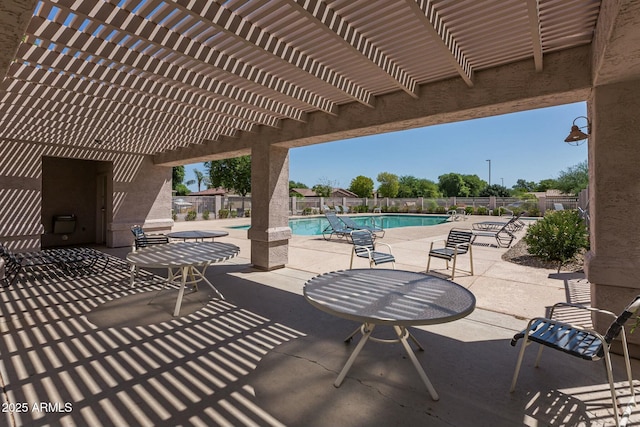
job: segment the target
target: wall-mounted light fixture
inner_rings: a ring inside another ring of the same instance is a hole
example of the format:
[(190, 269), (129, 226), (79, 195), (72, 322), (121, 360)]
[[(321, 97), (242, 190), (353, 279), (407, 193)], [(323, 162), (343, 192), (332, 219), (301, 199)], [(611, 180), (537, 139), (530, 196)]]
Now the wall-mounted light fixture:
[[(577, 146), (583, 144), (588, 137), (591, 132), (591, 124), (586, 116), (580, 116), (573, 120), (573, 125), (572, 125), (570, 133), (564, 141), (572, 145)], [(583, 119), (586, 121), (586, 125), (581, 127), (577, 126), (575, 122), (579, 119)], [(581, 129), (584, 129), (587, 128), (587, 133), (582, 132)]]

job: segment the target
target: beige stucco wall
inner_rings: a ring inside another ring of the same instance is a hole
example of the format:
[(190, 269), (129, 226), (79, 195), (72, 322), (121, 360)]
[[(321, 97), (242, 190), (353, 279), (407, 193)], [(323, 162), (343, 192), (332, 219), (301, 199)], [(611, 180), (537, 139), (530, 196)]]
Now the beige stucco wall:
[[(148, 156), (117, 153), (99, 149), (91, 150), (81, 150), (47, 145), (9, 141), (0, 146), (0, 241), (7, 243), (13, 250), (30, 250), (39, 249), (41, 245), (41, 237), (49, 225), (43, 223), (42, 200), (43, 178), (42, 156), (91, 160), (110, 163), (112, 172), (108, 183), (107, 224), (107, 245), (113, 247), (131, 245), (132, 237), (129, 228), (134, 224), (142, 224), (146, 229), (167, 230), (174, 224), (171, 218), (171, 167), (155, 166)], [(83, 209), (76, 204), (83, 203), (95, 205), (95, 198), (85, 201), (73, 200), (73, 205), (64, 208), (71, 212)], [(57, 197), (65, 198), (65, 190), (61, 188)], [(55, 188), (55, 184), (46, 184)]]
[[(589, 105), (589, 113), (592, 125), (589, 141), (589, 167), (590, 231), (590, 251), (587, 255), (585, 266), (587, 277), (592, 285), (592, 305), (619, 312), (640, 292), (640, 246), (637, 239), (640, 234), (640, 224), (637, 220), (638, 200), (640, 196), (640, 151), (638, 147), (638, 137), (640, 130), (640, 81), (633, 81), (595, 87)], [(634, 344), (636, 357), (640, 356), (640, 336), (637, 332), (629, 338)], [(604, 327), (610, 320), (600, 319)]]

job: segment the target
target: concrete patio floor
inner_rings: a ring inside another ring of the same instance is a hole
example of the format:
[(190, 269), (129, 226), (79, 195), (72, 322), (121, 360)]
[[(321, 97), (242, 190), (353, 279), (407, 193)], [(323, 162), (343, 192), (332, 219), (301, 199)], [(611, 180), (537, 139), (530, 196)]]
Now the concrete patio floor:
[[(147, 303), (161, 286), (157, 270), (147, 274), (147, 281), (130, 288), (127, 265), (122, 260), (130, 248), (103, 249), (115, 257), (106, 272), (73, 278), (52, 274), (36, 274), (12, 288), (0, 290), (2, 411), (0, 425), (140, 426), (145, 425), (314, 426), (595, 426), (614, 425), (604, 364), (582, 361), (557, 352), (545, 351), (540, 368), (534, 369), (535, 345), (527, 351), (515, 393), (508, 392), (519, 348), (508, 345), (512, 336), (524, 327), (530, 317), (544, 315), (548, 307), (558, 301), (589, 303), (589, 284), (578, 274), (519, 266), (500, 259), (506, 249), (489, 246), (491, 240), (483, 237), (473, 248), (475, 276), (462, 273), (455, 280), (475, 294), (478, 306), (471, 315), (455, 322), (411, 329), (427, 350), (415, 353), (441, 397), (439, 401), (432, 401), (401, 346), (367, 343), (340, 389), (332, 384), (355, 345), (342, 342), (356, 324), (318, 311), (302, 298), (303, 283), (317, 274), (349, 267), (351, 245), (338, 239), (324, 241), (321, 236), (294, 236), (290, 241), (288, 267), (271, 272), (259, 271), (250, 266), (250, 245), (245, 230), (227, 228), (249, 222), (248, 218), (176, 223), (173, 231), (226, 229), (230, 235), (216, 240), (239, 245), (240, 256), (207, 269), (207, 276), (227, 299), (220, 301), (205, 287), (186, 295), (180, 317), (171, 317), (176, 291), (163, 291), (151, 305)], [(469, 220), (426, 227), (388, 229), (383, 241), (392, 246), (399, 270), (424, 271), (429, 242), (444, 238), (451, 226), (466, 227), (488, 217), (473, 217)], [(625, 407), (629, 397), (621, 356), (613, 357), (620, 404)], [(628, 425), (640, 425), (640, 410), (635, 410)], [(431, 266), (443, 274), (445, 261), (434, 260)], [(640, 360), (631, 361), (636, 377), (640, 371)], [(465, 270), (469, 263), (466, 256), (461, 263)], [(353, 267), (367, 267), (364, 259)]]

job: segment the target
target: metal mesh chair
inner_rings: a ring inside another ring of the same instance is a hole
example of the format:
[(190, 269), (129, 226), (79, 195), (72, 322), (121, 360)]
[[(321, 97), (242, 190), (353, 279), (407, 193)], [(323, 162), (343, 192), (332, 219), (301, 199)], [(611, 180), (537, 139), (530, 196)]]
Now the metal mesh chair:
[[(587, 361), (597, 361), (604, 358), (609, 382), (616, 423), (620, 427), (620, 419), (613, 376), (610, 349), (613, 340), (620, 336), (631, 395), (631, 399), (624, 415), (628, 416), (632, 406), (635, 406), (635, 394), (624, 325), (630, 317), (634, 315), (640, 307), (640, 294), (617, 316), (609, 311), (567, 303), (558, 303), (552, 307), (549, 318), (538, 317), (530, 320), (526, 328), (511, 339), (511, 346), (516, 346), (518, 340), (523, 339), (510, 390), (512, 393), (515, 388), (526, 347), (533, 341), (541, 345), (534, 365), (538, 366), (544, 346)], [(595, 330), (564, 322), (553, 319), (554, 309), (562, 306), (567, 306), (599, 313), (612, 317), (613, 321), (604, 335)]]
[(391, 246), (383, 243), (376, 244), (387, 247), (388, 252), (383, 252), (376, 250), (376, 246), (373, 234), (367, 230), (353, 230), (350, 234), (353, 245), (350, 268), (353, 268), (354, 255), (355, 256), (368, 259), (370, 267), (381, 264), (391, 262), (394, 269), (395, 267), (395, 259), (392, 253)]
[(474, 237), (472, 230), (467, 229), (453, 228), (450, 231), (443, 247), (434, 248), (434, 242), (431, 242), (426, 269), (427, 274), (430, 269), (430, 262), (432, 257), (443, 259), (446, 261), (446, 268), (449, 269), (449, 261), (452, 261), (452, 269), (451, 280), (454, 280), (455, 276), (458, 255), (469, 253), (470, 265), (470, 273), (473, 277), (473, 264), (472, 247), (471, 243)]

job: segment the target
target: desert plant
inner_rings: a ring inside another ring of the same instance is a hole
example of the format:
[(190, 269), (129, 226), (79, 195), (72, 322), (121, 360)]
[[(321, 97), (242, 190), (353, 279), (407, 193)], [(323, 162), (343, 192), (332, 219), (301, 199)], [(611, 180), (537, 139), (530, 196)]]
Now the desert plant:
[(186, 215), (185, 217), (185, 221), (192, 221), (196, 220), (197, 216), (197, 212), (194, 210), (189, 210)]
[(219, 219), (220, 218), (228, 218), (229, 216), (229, 210), (227, 209), (220, 209), (218, 212)]
[(448, 211), (447, 210), (444, 206), (437, 206), (434, 210), (435, 213), (438, 214), (444, 214)]
[(234, 209), (230, 211), (230, 214), (231, 218), (237, 218), (238, 216), (238, 211), (235, 209)]
[(487, 208), (483, 206), (480, 206), (476, 208), (476, 214), (479, 215), (488, 215), (488, 210)]
[(577, 211), (571, 210), (566, 211), (553, 211), (549, 213), (543, 218), (532, 225), (528, 229), (524, 239), (528, 247), (528, 251), (533, 255), (538, 256), (548, 261), (558, 262), (558, 274), (562, 265), (574, 258), (580, 251), (588, 246), (587, 230), (583, 220)]
[(467, 215), (471, 215), (474, 214), (474, 207), (472, 206), (469, 206), (465, 207), (465, 212)]
[(204, 220), (209, 220), (210, 216), (210, 212), (208, 210), (204, 210), (202, 214), (203, 221)]
[(244, 216), (248, 218), (249, 217), (251, 216), (251, 209), (245, 209)]

